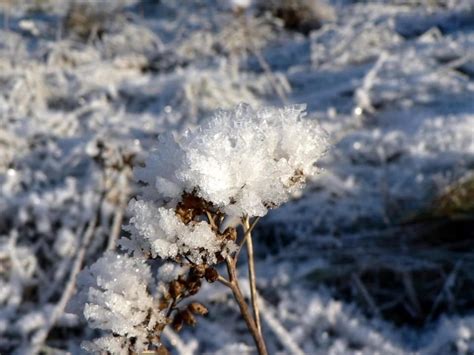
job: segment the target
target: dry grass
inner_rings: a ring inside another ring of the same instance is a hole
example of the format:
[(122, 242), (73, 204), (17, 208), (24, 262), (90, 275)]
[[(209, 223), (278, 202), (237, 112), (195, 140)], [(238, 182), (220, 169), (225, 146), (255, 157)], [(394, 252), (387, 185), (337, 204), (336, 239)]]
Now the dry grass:
[(92, 40), (96, 38), (100, 39), (109, 29), (112, 23), (116, 23), (118, 12), (116, 11), (107, 11), (107, 9), (88, 3), (77, 2), (72, 4), (65, 17), (63, 25), (66, 33), (75, 36), (84, 41)]
[(334, 10), (328, 5), (318, 0), (271, 0), (267, 1), (262, 1), (259, 5), (260, 11), (269, 12), (274, 16), (282, 20), (286, 28), (306, 34), (321, 27), (324, 21), (333, 20), (335, 16)]

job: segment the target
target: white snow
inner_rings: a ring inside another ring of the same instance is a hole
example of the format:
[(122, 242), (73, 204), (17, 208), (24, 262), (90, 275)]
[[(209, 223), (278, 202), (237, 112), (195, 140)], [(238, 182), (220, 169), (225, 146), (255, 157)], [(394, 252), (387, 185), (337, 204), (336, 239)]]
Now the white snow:
[[(220, 247), (204, 224), (183, 225), (172, 212), (183, 191), (195, 191), (230, 215), (224, 226), (234, 225), (240, 215), (265, 216), (256, 228), (257, 274), (273, 325), (263, 325), (270, 353), (285, 352), (285, 346), (271, 329), (290, 334), (295, 346), (310, 354), (373, 354), (377, 353), (468, 354), (474, 351), (472, 309), (461, 303), (471, 296), (462, 287), (470, 280), (470, 269), (462, 263), (450, 289), (419, 295), (457, 304), (453, 311), (431, 318), (418, 328), (398, 327), (386, 319), (368, 318), (366, 306), (348, 280), (333, 281), (342, 272), (356, 273), (373, 266), (404, 271), (439, 269), (430, 252), (416, 256), (408, 243), (403, 252), (386, 247), (402, 245), (415, 230), (398, 228), (397, 223), (422, 210), (437, 193), (474, 167), (474, 55), (473, 6), (471, 0), (330, 1), (329, 18), (307, 36), (284, 29), (281, 22), (267, 14), (256, 17), (257, 0), (242, 17), (229, 10), (229, 0), (91, 2), (104, 17), (104, 31), (83, 41), (62, 24), (72, 1), (48, 0), (40, 1), (4, 1), (0, 3), (0, 353), (15, 353), (28, 349), (62, 295), (89, 222), (96, 216), (100, 220), (85, 254), (80, 299), (88, 304), (86, 317), (105, 334), (85, 346), (89, 352), (107, 349), (117, 354), (130, 345), (124, 336), (112, 337), (109, 332), (145, 334), (144, 316), (163, 287), (161, 283), (183, 272), (146, 264), (122, 255), (119, 262), (112, 253), (99, 260), (111, 238), (114, 218), (120, 210), (120, 195), (128, 190), (116, 182), (130, 179), (117, 169), (132, 155), (134, 167), (145, 167), (135, 174), (143, 183), (128, 186), (134, 199), (125, 215), (121, 244), (138, 258), (141, 252), (166, 257), (183, 253), (199, 262), (198, 248), (204, 247), (209, 261)], [(168, 344), (192, 344), (180, 347), (200, 353), (252, 352), (251, 339), (243, 332), (241, 321), (224, 290), (211, 284), (199, 293), (200, 301), (209, 306), (211, 318), (200, 320), (195, 330), (171, 335)], [(83, 322), (57, 321), (43, 351), (81, 353), (80, 342), (94, 338)], [(288, 183), (298, 168), (308, 177), (305, 187)], [(402, 287), (385, 300), (407, 304)], [(319, 160), (329, 141), (333, 147)], [(100, 156), (106, 159), (106, 181)], [(115, 185), (102, 199), (102, 189)], [(348, 298), (336, 300), (343, 288)], [(453, 258), (464, 261), (466, 254), (456, 254)], [(447, 273), (457, 260), (448, 260)], [(242, 101), (250, 105), (233, 109)], [(331, 288), (324, 287), (321, 273)], [(68, 310), (62, 319), (72, 319)]]
[[(148, 339), (149, 334), (157, 323), (165, 323), (165, 313), (159, 311), (150, 293), (150, 287), (153, 287), (150, 268), (138, 259), (112, 253), (108, 253), (103, 256), (95, 263), (83, 271), (78, 280), (78, 284), (81, 289), (79, 297), (85, 298), (84, 316), (91, 327), (109, 331), (124, 338), (123, 342), (128, 342), (130, 338), (137, 338), (133, 350), (140, 352), (147, 349)], [(93, 341), (96, 346), (105, 346), (101, 349), (112, 351), (116, 351), (116, 340), (110, 340), (110, 336)]]
[(245, 105), (239, 105), (235, 109), (218, 113), (211, 119), (203, 123), (198, 129), (185, 131), (177, 140), (171, 134), (159, 140), (155, 153), (151, 153), (145, 168), (139, 169), (138, 178), (156, 188), (156, 195), (163, 199), (179, 200), (182, 194), (195, 192), (198, 196), (220, 208), (229, 216), (262, 216), (266, 214), (269, 207), (276, 207), (287, 201), (291, 194), (301, 189), (306, 178), (318, 171), (314, 165), (326, 150), (328, 145), (325, 133), (315, 122), (304, 118), (304, 107), (288, 107), (281, 109), (266, 108), (254, 109)]
[[(131, 232), (132, 237), (131, 241), (125, 238), (121, 240), (122, 245), (124, 249), (139, 255), (147, 254), (151, 254), (153, 258), (159, 257), (163, 259), (173, 259), (177, 257), (186, 255), (193, 263), (200, 264), (207, 261), (208, 263), (213, 264), (217, 261), (216, 256), (219, 252), (225, 257), (226, 253), (225, 247), (221, 253), (222, 246), (222, 242), (216, 238), (216, 236), (207, 222), (200, 222), (186, 225), (179, 218), (174, 210), (161, 207), (156, 207), (153, 203), (144, 201), (132, 201), (130, 203), (129, 209), (133, 216), (130, 221), (131, 225), (127, 229)], [(227, 249), (233, 249), (230, 243)]]

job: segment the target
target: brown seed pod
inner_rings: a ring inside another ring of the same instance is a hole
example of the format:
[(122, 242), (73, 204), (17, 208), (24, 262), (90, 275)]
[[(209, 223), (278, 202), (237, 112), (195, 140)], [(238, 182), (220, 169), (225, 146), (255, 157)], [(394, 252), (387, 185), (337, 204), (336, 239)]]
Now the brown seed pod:
[(188, 305), (188, 310), (193, 313), (196, 314), (201, 315), (205, 315), (208, 313), (208, 309), (203, 305), (202, 304), (197, 302), (194, 302)]
[(158, 337), (159, 339), (159, 334), (161, 334), (164, 328), (169, 324), (171, 324), (171, 319), (167, 317), (164, 323), (157, 323), (153, 329), (154, 333), (154, 337)]
[(178, 332), (181, 330), (184, 324), (184, 320), (181, 312), (178, 312), (175, 316), (173, 320), (172, 325), (173, 329), (177, 331)]
[(175, 280), (170, 283), (169, 290), (170, 295), (174, 298), (176, 298), (182, 294), (184, 290), (184, 286), (179, 280)]
[(199, 280), (198, 280), (188, 283), (188, 292), (191, 296), (192, 295), (196, 294), (199, 290), (201, 286), (201, 281)]
[(237, 237), (237, 230), (235, 228), (231, 228), (230, 230), (229, 228), (229, 232), (227, 238), (227, 239), (232, 241), (236, 241)]
[(201, 265), (196, 265), (191, 268), (191, 274), (196, 277), (199, 278), (200, 278), (204, 277), (206, 268), (207, 267), (203, 264), (199, 264)]
[(197, 322), (195, 317), (194, 316), (190, 311), (186, 309), (181, 312), (180, 311), (182, 318), (186, 324), (193, 326), (195, 326)]
[(212, 283), (218, 280), (219, 275), (216, 269), (212, 267), (210, 267), (206, 269), (205, 273), (205, 277), (208, 282)]
[(208, 204), (206, 201), (199, 197), (194, 194), (184, 193), (182, 197), (182, 200), (180, 204), (185, 208), (188, 209), (195, 209), (202, 210), (206, 208)]
[(225, 259), (220, 252), (216, 252), (218, 253), (215, 253), (215, 255), (217, 259), (218, 263), (220, 263), (224, 261)]
[(200, 281), (201, 277), (199, 277), (195, 274), (192, 272), (191, 271), (188, 275), (187, 280), (186, 278), (186, 283), (189, 284), (194, 283)]

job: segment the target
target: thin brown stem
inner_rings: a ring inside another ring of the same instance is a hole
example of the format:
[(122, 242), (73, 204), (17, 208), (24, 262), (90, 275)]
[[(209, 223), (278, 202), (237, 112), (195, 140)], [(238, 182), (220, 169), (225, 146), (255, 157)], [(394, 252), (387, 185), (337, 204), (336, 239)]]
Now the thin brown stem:
[(246, 247), (247, 245), (248, 263), (248, 269), (250, 289), (251, 298), (251, 302), (256, 326), (261, 336), (262, 335), (258, 303), (258, 297), (256, 285), (256, 276), (254, 260), (254, 254), (252, 236), (251, 234), (249, 218), (245, 217), (243, 224), (245, 229), (248, 233)]
[(118, 206), (116, 206), (116, 212), (115, 212), (109, 237), (107, 248), (107, 250), (115, 250), (117, 242), (120, 236), (124, 214), (126, 209), (129, 193), (128, 180), (128, 176), (123, 173), (121, 173), (125, 175), (119, 177), (119, 180), (117, 188), (119, 189), (120, 193)]
[(223, 277), (224, 276), (219, 275), (218, 279), (217, 280), (217, 281), (230, 288), (231, 288), (231, 284), (228, 280)]
[(177, 298), (173, 298), (173, 300), (168, 309), (166, 316), (166, 318), (170, 317), (170, 316), (172, 312), (175, 308), (178, 301), (178, 299)]
[(218, 230), (217, 226), (216, 225), (215, 221), (212, 215), (209, 211), (206, 210), (205, 212), (211, 226), (213, 230)]
[(256, 217), (253, 222), (251, 226), (244, 231), (244, 234), (237, 250), (234, 256), (234, 262), (236, 263), (238, 259), (240, 252), (241, 251), (249, 236), (259, 220), (260, 220), (260, 217)]
[(240, 309), (240, 311), (255, 342), (259, 355), (268, 355), (263, 337), (259, 331), (246, 303), (238, 282), (234, 260), (228, 257), (226, 260), (227, 269), (229, 274), (229, 281), (224, 284), (232, 290), (234, 297)]

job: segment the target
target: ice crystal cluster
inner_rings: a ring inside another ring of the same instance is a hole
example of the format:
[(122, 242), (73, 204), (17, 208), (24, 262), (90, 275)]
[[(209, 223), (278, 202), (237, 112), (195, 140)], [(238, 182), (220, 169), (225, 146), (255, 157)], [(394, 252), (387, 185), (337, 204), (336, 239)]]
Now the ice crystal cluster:
[[(124, 255), (118, 255), (111, 253), (107, 253), (95, 263), (81, 273), (78, 282), (79, 287), (82, 287), (80, 297), (84, 298), (84, 315), (91, 327), (113, 332), (115, 336), (106, 335), (91, 342), (84, 343), (86, 350), (93, 352), (106, 349), (112, 353), (121, 353), (122, 349), (132, 349), (137, 352), (142, 352), (148, 348), (150, 337), (156, 327), (165, 322), (165, 315), (154, 302), (151, 292), (154, 279), (151, 274), (150, 268), (142, 260)], [(135, 339), (133, 344), (127, 344), (130, 337)]]
[(264, 216), (270, 207), (275, 207), (286, 201), (292, 193), (300, 189), (305, 177), (316, 172), (315, 162), (327, 148), (326, 136), (320, 127), (311, 120), (303, 119), (305, 106), (291, 106), (283, 108), (264, 108), (255, 110), (243, 103), (232, 110), (220, 112), (196, 130), (189, 130), (177, 138), (170, 134), (160, 138), (156, 150), (150, 154), (145, 167), (137, 172), (138, 178), (153, 188), (153, 196), (176, 205), (183, 193), (193, 193), (220, 208), (227, 214), (235, 216)]
[(192, 195), (222, 213), (229, 220), (236, 220), (245, 216), (264, 216), (270, 208), (276, 207), (288, 200), (293, 193), (301, 189), (306, 177), (317, 173), (316, 161), (326, 151), (327, 141), (325, 133), (315, 122), (304, 118), (304, 106), (291, 106), (283, 108), (268, 108), (254, 109), (242, 103), (232, 110), (218, 112), (213, 118), (205, 122), (197, 129), (187, 131), (179, 137), (170, 134), (160, 137), (157, 147), (147, 158), (145, 167), (137, 169), (136, 174), (138, 180), (146, 185), (140, 201), (132, 201), (129, 206), (133, 216), (129, 230), (132, 236), (131, 241), (123, 239), (122, 244), (126, 249), (140, 253), (144, 252), (163, 258), (173, 258), (179, 255), (185, 255), (196, 263), (202, 262), (204, 256), (209, 263), (216, 263), (216, 252), (225, 254), (232, 251), (232, 243), (219, 241), (209, 224), (202, 221), (185, 224), (175, 213), (176, 207), (182, 204), (183, 196)]

